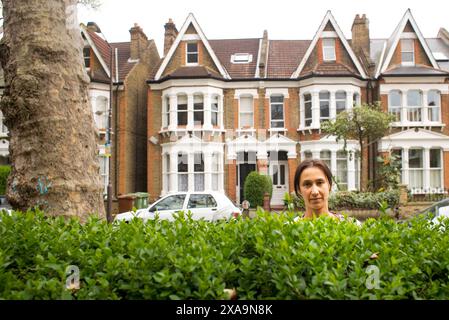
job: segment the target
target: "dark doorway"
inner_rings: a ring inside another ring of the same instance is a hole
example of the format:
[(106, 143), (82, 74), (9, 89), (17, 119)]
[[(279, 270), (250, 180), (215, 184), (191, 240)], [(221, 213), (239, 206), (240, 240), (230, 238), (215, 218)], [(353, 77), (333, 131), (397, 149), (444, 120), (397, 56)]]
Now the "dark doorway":
[(239, 164), (239, 169), (240, 177), (239, 181), (240, 191), (240, 202), (241, 204), (244, 199), (245, 201), (244, 194), (244, 182), (248, 174), (253, 171), (256, 171), (256, 164), (244, 163), (243, 164)]

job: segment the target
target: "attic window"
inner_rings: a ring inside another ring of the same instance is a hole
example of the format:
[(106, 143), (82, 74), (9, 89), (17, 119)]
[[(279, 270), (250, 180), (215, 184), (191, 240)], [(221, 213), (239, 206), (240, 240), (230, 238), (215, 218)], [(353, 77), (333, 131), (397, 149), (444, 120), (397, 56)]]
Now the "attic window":
[(198, 43), (196, 42), (189, 42), (186, 44), (187, 50), (186, 49), (187, 58), (187, 64), (198, 64)]
[(401, 53), (402, 65), (414, 65), (414, 40), (412, 39), (401, 39)]
[(326, 61), (334, 61), (336, 60), (335, 45), (335, 39), (333, 38), (325, 38), (322, 40), (323, 56), (323, 60)]
[(90, 68), (90, 48), (87, 47), (83, 49), (83, 53), (85, 66), (86, 68)]
[(236, 53), (231, 56), (231, 62), (234, 63), (238, 64), (239, 63), (248, 63), (252, 62), (252, 55), (247, 53)]

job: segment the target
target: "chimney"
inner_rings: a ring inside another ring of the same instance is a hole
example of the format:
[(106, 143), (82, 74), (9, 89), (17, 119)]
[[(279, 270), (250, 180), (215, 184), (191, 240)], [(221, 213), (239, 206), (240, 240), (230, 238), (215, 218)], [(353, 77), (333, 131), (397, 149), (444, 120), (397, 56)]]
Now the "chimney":
[(261, 46), (260, 51), (261, 49), (260, 55), (260, 59), (258, 69), (259, 67), (259, 77), (261, 78), (265, 78), (266, 76), (266, 65), (268, 57), (268, 34), (267, 30), (264, 30)]
[(164, 25), (165, 30), (164, 39), (164, 55), (165, 57), (175, 40), (178, 34), (178, 31), (176, 27), (171, 18), (170, 18), (168, 22)]
[(141, 58), (141, 55), (143, 51), (147, 48), (148, 44), (148, 39), (147, 37), (140, 26), (136, 23), (135, 23), (133, 27), (129, 30), (131, 37), (131, 48), (130, 59), (133, 60), (137, 60)]
[(358, 13), (355, 18), (351, 29), (352, 31), (352, 47), (355, 52), (358, 56), (361, 50), (362, 50), (367, 58), (370, 57), (370, 48), (369, 25), (369, 21), (364, 13), (361, 18)]

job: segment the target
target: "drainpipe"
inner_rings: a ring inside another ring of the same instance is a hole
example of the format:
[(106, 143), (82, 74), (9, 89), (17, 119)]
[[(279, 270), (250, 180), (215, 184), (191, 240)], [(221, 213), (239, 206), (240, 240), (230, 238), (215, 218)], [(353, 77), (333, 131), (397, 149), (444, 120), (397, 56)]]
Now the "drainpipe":
[[(376, 175), (376, 155), (377, 143), (375, 142), (371, 143), (371, 141), (368, 141), (369, 145), (368, 152), (368, 171), (369, 169), (368, 180), (374, 181), (373, 180)], [(373, 88), (372, 81), (373, 80), (369, 79), (367, 85), (367, 103), (371, 105), (374, 101), (373, 100)]]

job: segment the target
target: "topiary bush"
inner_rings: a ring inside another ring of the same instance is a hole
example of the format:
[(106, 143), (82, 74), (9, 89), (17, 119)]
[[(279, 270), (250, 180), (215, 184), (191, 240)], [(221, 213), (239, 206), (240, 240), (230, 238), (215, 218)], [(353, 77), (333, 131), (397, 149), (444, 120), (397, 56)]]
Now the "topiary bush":
[[(0, 299), (159, 299), (226, 299), (225, 289), (236, 289), (238, 299), (264, 300), (279, 299), (449, 299), (449, 257), (447, 253), (449, 218), (436, 228), (422, 217), (416, 217), (402, 224), (388, 219), (369, 219), (360, 226), (326, 217), (313, 220), (293, 221), (293, 215), (271, 214), (259, 210), (255, 218), (216, 222), (196, 221), (180, 216), (174, 222), (153, 220), (143, 223), (140, 219), (114, 225), (92, 218), (82, 225), (77, 220), (45, 217), (41, 212), (14, 213), (10, 216), (0, 212)], [(79, 286), (67, 287), (67, 281), (73, 274), (71, 270), (79, 270)], [(373, 267), (378, 271), (377, 285), (373, 280)]]
[(270, 177), (266, 175), (260, 174), (256, 171), (252, 171), (246, 178), (244, 184), (244, 198), (249, 201), (252, 208), (257, 208), (257, 206), (263, 206), (263, 199), (265, 192), (268, 192), (271, 199), (272, 193), (272, 182)]
[(6, 194), (7, 180), (11, 170), (11, 167), (8, 165), (1, 165), (0, 168), (0, 195), (4, 195)]

